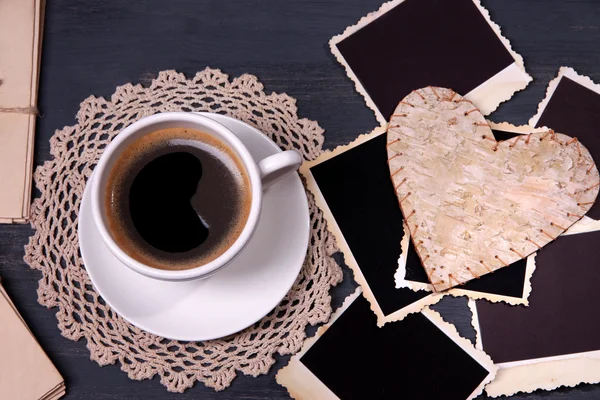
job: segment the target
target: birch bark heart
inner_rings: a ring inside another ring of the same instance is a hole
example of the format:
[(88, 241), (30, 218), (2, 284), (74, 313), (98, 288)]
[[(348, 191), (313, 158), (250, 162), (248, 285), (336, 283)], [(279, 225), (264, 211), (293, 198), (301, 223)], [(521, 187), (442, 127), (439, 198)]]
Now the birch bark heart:
[(415, 247), (431, 283), (436, 291), (442, 291), (499, 269), (533, 253), (553, 240), (581, 218), (591, 208), (598, 194), (599, 180), (598, 170), (588, 150), (574, 138), (548, 130), (497, 142), (483, 116), (473, 104), (450, 89), (428, 87), (412, 92), (400, 102), (388, 124), (387, 139), (388, 164), (396, 194)]

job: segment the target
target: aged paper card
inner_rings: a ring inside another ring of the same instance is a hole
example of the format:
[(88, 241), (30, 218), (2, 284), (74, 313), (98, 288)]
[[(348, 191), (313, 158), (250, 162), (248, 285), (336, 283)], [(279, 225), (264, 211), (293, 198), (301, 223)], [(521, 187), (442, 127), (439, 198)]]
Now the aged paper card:
[(421, 313), (409, 315), (402, 321), (390, 323), (382, 328), (375, 327), (375, 319), (366, 300), (357, 292), (346, 299), (342, 307), (337, 310), (328, 324), (320, 327), (315, 336), (307, 340), (300, 352), (292, 357), (288, 365), (279, 371), (276, 378), (278, 383), (287, 388), (291, 396), (296, 400), (313, 399), (358, 399), (435, 398), (472, 399), (481, 393), (485, 384), (493, 380), (495, 369), (489, 357), (484, 353), (475, 349), (470, 341), (459, 336), (454, 326), (443, 321), (439, 314), (426, 307)]
[(353, 271), (355, 280), (361, 285), (364, 295), (369, 301), (380, 326), (387, 322), (400, 320), (410, 313), (419, 312), (424, 306), (436, 303), (443, 296), (423, 291), (417, 292), (407, 289), (396, 289), (393, 281), (401, 248), (401, 241), (405, 234), (402, 216), (389, 175), (387, 161), (385, 128), (378, 128), (370, 133), (361, 136), (349, 144), (324, 153), (316, 160), (304, 164), (300, 171), (306, 179), (308, 189), (314, 194), (318, 206), (322, 209), (330, 230), (336, 238), (339, 247), (343, 253), (345, 262)]
[(380, 9), (364, 17), (358, 22), (330, 40), (331, 51), (344, 68), (369, 107), (373, 110), (380, 124), (385, 124), (400, 100), (413, 90), (430, 85), (452, 88), (470, 100), (486, 115), (494, 111), (500, 103), (509, 100), (515, 92), (524, 89), (532, 79), (525, 71), (522, 57), (513, 51), (508, 40), (501, 35), (499, 26), (492, 22), (488, 12), (478, 0), (460, 0), (439, 2), (431, 0), (393, 0), (382, 5)]
[(600, 230), (591, 232), (571, 234), (566, 233), (534, 255), (537, 269), (531, 281), (535, 288), (529, 299), (529, 307), (512, 307), (501, 304), (493, 304), (481, 301), (470, 301), (469, 305), (473, 313), (473, 325), (477, 334), (477, 348), (489, 354), (499, 368), (496, 379), (485, 388), (489, 396), (511, 395), (518, 392), (531, 392), (538, 389), (551, 390), (561, 386), (572, 386), (582, 383), (600, 383), (600, 320), (594, 317), (600, 305), (600, 293), (597, 286), (600, 281), (600, 247)]
[(26, 222), (29, 216), (33, 162), (33, 146), (34, 142), (37, 95), (44, 4), (42, 0), (5, 0), (0, 3), (0, 173), (0, 223)]
[(0, 366), (0, 399), (56, 399), (65, 394), (64, 380), (41, 348), (1, 285), (0, 286), (0, 352), (2, 359)]

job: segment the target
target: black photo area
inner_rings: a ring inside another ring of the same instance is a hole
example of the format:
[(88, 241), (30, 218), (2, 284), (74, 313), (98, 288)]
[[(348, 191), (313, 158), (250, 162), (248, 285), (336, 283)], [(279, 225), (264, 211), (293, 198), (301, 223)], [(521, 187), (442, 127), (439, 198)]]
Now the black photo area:
[[(484, 275), (477, 279), (472, 280), (463, 285), (458, 287), (463, 290), (500, 295), (507, 297), (522, 298), (526, 276), (526, 259), (522, 259), (508, 266), (489, 274)], [(424, 283), (430, 283), (411, 241), (406, 259), (406, 280)]]
[(488, 375), (488, 371), (447, 336), (422, 314), (411, 314), (401, 321), (387, 324), (379, 329), (368, 302), (360, 295), (301, 359), (302, 363), (341, 399), (436, 399), (442, 397), (449, 400), (465, 400)]
[(437, 86), (451, 88), (461, 95), (465, 95), (513, 63), (514, 59), (495, 33), (472, 0), (406, 0), (377, 19), (337, 44), (338, 49), (383, 116), (388, 119), (400, 100), (413, 90), (428, 86)]
[(382, 134), (333, 158), (311, 168), (311, 172), (318, 186), (380, 307), (386, 316), (429, 295), (426, 291), (417, 292), (407, 289), (396, 289), (394, 275), (398, 267), (398, 261), (401, 251), (400, 244), (404, 234), (403, 227), (403, 220), (391, 179), (387, 162), (386, 135)]
[(476, 301), (482, 340), (485, 352), (489, 354), (495, 363), (515, 361), (600, 350), (600, 320), (597, 316), (597, 311), (600, 307), (600, 292), (598, 288), (600, 281), (600, 231), (560, 237), (540, 250), (536, 258), (536, 271), (532, 278), (533, 290), (529, 299), (529, 307), (518, 306), (514, 307), (499, 303)]
[[(538, 127), (546, 126), (557, 132), (576, 137), (589, 151), (597, 165), (600, 161), (600, 95), (566, 77), (562, 77), (551, 98), (536, 125)], [(600, 219), (600, 202), (596, 202), (586, 215), (594, 219)]]
[[(527, 259), (522, 259), (508, 266), (493, 272), (493, 273), (484, 275), (478, 279), (474, 279), (459, 287), (460, 289), (517, 298), (522, 298), (523, 294), (526, 276), (526, 269)], [(406, 280), (424, 283), (430, 283), (411, 240), (406, 257)], [(495, 130), (493, 132), (496, 139), (500, 141), (509, 139), (519, 135), (514, 133)]]

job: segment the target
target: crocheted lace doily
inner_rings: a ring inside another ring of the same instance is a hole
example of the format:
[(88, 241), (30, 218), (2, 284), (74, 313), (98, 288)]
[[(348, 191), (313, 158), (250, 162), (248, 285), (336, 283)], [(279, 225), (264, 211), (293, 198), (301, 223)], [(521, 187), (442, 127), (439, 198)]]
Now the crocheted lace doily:
[(295, 100), (285, 94), (265, 94), (263, 86), (255, 76), (245, 74), (229, 82), (228, 76), (217, 70), (207, 68), (190, 79), (174, 71), (162, 71), (149, 87), (129, 84), (119, 87), (109, 100), (92, 96), (83, 101), (77, 116), (77, 124), (57, 131), (51, 139), (51, 159), (35, 170), (34, 181), (42, 196), (33, 200), (31, 222), (35, 231), (25, 248), (25, 261), (43, 274), (38, 290), (38, 302), (49, 308), (55, 308), (59, 328), (63, 336), (76, 341), (85, 337), (92, 359), (102, 366), (118, 362), (131, 379), (149, 379), (158, 374), (162, 383), (169, 391), (182, 392), (198, 380), (218, 391), (229, 386), (238, 371), (254, 376), (266, 373), (274, 362), (274, 353), (285, 355), (299, 351), (305, 337), (305, 327), (328, 321), (331, 312), (329, 289), (342, 280), (341, 269), (330, 256), (337, 250), (322, 214), (308, 193), (312, 231), (307, 257), (301, 272), (292, 288), (281, 303), (267, 316), (244, 331), (223, 339), (201, 342), (180, 342), (161, 338), (138, 329), (116, 314), (93, 288), (79, 252), (77, 223), (80, 204), (86, 182), (104, 149), (113, 137), (129, 124), (145, 116), (165, 111), (205, 111), (226, 114), (253, 125), (285, 149), (298, 149), (306, 160), (315, 159), (322, 151), (323, 131), (316, 122), (298, 117)]

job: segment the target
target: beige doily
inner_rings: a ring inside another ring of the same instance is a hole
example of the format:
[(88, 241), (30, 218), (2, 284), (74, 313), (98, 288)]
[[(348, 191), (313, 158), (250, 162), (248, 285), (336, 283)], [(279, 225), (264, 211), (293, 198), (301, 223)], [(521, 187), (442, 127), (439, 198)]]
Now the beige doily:
[(202, 342), (187, 343), (169, 340), (144, 332), (124, 320), (108, 307), (92, 286), (79, 253), (77, 226), (79, 208), (85, 184), (104, 149), (113, 137), (127, 125), (145, 116), (166, 111), (208, 111), (230, 115), (258, 128), (283, 148), (299, 150), (307, 161), (316, 158), (322, 151), (323, 131), (316, 122), (298, 118), (295, 100), (285, 94), (265, 94), (262, 85), (254, 75), (244, 75), (229, 82), (228, 76), (217, 70), (207, 68), (191, 79), (173, 71), (162, 71), (148, 88), (129, 84), (119, 87), (110, 99), (90, 97), (82, 102), (76, 124), (57, 131), (51, 140), (51, 160), (38, 167), (33, 179), (42, 196), (33, 201), (31, 223), (35, 231), (25, 248), (25, 260), (31, 267), (42, 271), (43, 277), (39, 282), (38, 301), (48, 308), (59, 307), (56, 314), (61, 335), (72, 340), (86, 339), (91, 358), (102, 365), (118, 362), (131, 379), (148, 379), (157, 374), (169, 391), (182, 392), (198, 381), (218, 390), (228, 387), (238, 371), (254, 376), (266, 373), (274, 362), (274, 353), (285, 355), (299, 351), (305, 337), (305, 326), (327, 321), (331, 313), (329, 288), (342, 280), (341, 270), (331, 257), (336, 248), (322, 215), (310, 193), (309, 198), (312, 232), (307, 258), (297, 281), (281, 303), (267, 316), (250, 328), (224, 339)]

